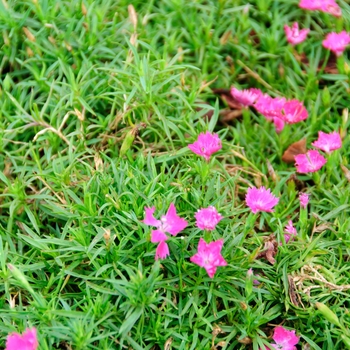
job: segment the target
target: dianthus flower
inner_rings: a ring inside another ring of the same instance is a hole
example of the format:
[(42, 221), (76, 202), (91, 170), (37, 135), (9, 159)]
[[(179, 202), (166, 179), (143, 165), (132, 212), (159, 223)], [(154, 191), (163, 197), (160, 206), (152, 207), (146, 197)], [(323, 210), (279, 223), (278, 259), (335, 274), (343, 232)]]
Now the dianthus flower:
[(322, 6), (322, 2), (326, 0), (300, 0), (299, 7), (304, 9), (311, 10), (320, 10)]
[(300, 205), (304, 208), (308, 205), (309, 199), (309, 195), (305, 193), (300, 193), (299, 196)]
[(297, 168), (297, 172), (302, 173), (315, 172), (319, 170), (327, 161), (317, 150), (310, 150), (305, 154), (300, 154), (295, 156), (295, 164)]
[(318, 148), (327, 153), (331, 153), (333, 151), (342, 147), (342, 142), (341, 137), (339, 133), (335, 131), (331, 133), (328, 134), (321, 131), (319, 131), (319, 134), (318, 139), (314, 142), (311, 144), (315, 147)]
[(193, 144), (189, 144), (188, 146), (192, 152), (193, 152), (198, 155), (203, 156), (208, 162), (209, 160), (211, 155), (216, 152), (220, 150), (222, 147), (221, 141), (217, 134), (213, 134), (208, 131), (205, 133), (200, 133), (197, 140)]
[(261, 90), (259, 89), (254, 88), (239, 90), (232, 86), (231, 90), (231, 94), (234, 99), (235, 99), (244, 106), (252, 106), (262, 94)]
[(211, 206), (207, 207), (209, 208), (203, 208), (197, 211), (195, 215), (197, 227), (203, 230), (210, 230), (208, 231), (214, 230), (216, 226), (223, 218), (217, 211), (215, 207)]
[(282, 109), (286, 101), (286, 99), (277, 97), (278, 98), (273, 98), (266, 94), (262, 94), (257, 100), (255, 107), (259, 113), (263, 114), (268, 120), (272, 120), (275, 117), (280, 117)]
[(206, 269), (207, 272), (210, 278), (213, 278), (216, 272), (218, 266), (226, 266), (227, 262), (224, 259), (221, 254), (221, 250), (223, 246), (223, 239), (221, 239), (207, 244), (201, 237), (198, 246), (198, 251), (195, 255), (190, 258), (190, 261)]
[(342, 54), (350, 43), (350, 35), (345, 31), (341, 31), (343, 32), (337, 33), (333, 32), (328, 34), (327, 35), (325, 39), (323, 40), (322, 44), (325, 48), (330, 50), (336, 54), (336, 56), (341, 56)]
[(145, 218), (142, 222), (148, 225), (157, 227), (157, 230), (152, 230), (151, 237), (151, 243), (159, 243), (158, 247), (157, 247), (155, 259), (165, 259), (169, 254), (169, 250), (168, 246), (165, 242), (168, 238), (165, 232), (167, 232), (174, 236), (185, 228), (186, 228), (188, 224), (187, 221), (179, 217), (176, 212), (176, 208), (172, 202), (169, 207), (168, 211), (166, 215), (162, 216), (160, 220), (155, 219), (153, 215), (155, 211), (155, 207), (149, 208), (145, 207)]
[(255, 107), (259, 113), (260, 113), (268, 120), (273, 122), (275, 126), (277, 132), (281, 132), (284, 127), (284, 121), (281, 114), (283, 106), (286, 102), (286, 98), (273, 98), (266, 94), (262, 94), (258, 99), (255, 105)]
[(277, 326), (274, 330), (274, 332), (273, 337), (272, 337), (276, 344), (271, 344), (275, 349), (282, 350), (294, 350), (298, 349), (294, 346), (299, 342), (299, 337), (295, 335), (295, 330), (289, 331), (281, 326)]
[(34, 327), (32, 328), (27, 328), (25, 332), (22, 335), (18, 333), (12, 333), (8, 335), (6, 343), (6, 347), (5, 350), (35, 350), (37, 349), (39, 344), (38, 344), (36, 328)]
[(288, 223), (285, 228), (285, 232), (288, 232), (284, 234), (285, 242), (288, 243), (288, 242), (292, 237), (297, 235), (297, 231), (293, 225), (293, 223), (290, 219), (288, 222)]
[(253, 213), (257, 213), (258, 211), (273, 212), (273, 207), (279, 202), (279, 198), (275, 197), (270, 191), (270, 189), (267, 189), (263, 186), (258, 189), (255, 187), (249, 188), (246, 195), (246, 202), (247, 206), (249, 206)]
[(306, 38), (310, 30), (309, 29), (305, 29), (299, 30), (299, 26), (298, 22), (294, 22), (291, 28), (287, 25), (284, 26), (284, 30), (286, 35), (287, 41), (293, 46), (303, 42)]
[(298, 100), (290, 100), (286, 102), (285, 102), (283, 106), (282, 115), (281, 119), (285, 121), (286, 123), (291, 124), (297, 123), (308, 118), (308, 113), (302, 102)]
[(328, 13), (336, 17), (341, 17), (342, 13), (341, 9), (337, 3), (333, 0), (323, 0), (322, 3), (320, 10), (320, 11)]
[(329, 13), (334, 16), (339, 17), (341, 16), (341, 10), (337, 3), (333, 0), (301, 0), (299, 4), (299, 7), (304, 9), (311, 10), (318, 10), (324, 12)]
[(274, 116), (273, 121), (275, 128), (276, 132), (279, 133), (283, 130), (285, 123), (282, 119), (278, 117), (275, 117)]

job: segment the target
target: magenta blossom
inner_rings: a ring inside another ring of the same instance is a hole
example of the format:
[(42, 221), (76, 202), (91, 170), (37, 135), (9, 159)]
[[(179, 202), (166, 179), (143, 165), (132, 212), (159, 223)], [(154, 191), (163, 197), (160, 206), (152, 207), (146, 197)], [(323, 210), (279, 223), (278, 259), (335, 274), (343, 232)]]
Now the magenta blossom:
[(322, 168), (322, 166), (328, 161), (316, 150), (310, 150), (305, 154), (300, 154), (295, 156), (295, 164), (297, 168), (297, 172), (302, 173), (315, 172)]
[(295, 330), (289, 331), (281, 326), (277, 326), (274, 330), (274, 332), (273, 337), (272, 337), (276, 344), (271, 344), (275, 349), (282, 350), (294, 350), (298, 349), (294, 346), (299, 342), (299, 337), (295, 335)]
[(266, 94), (262, 94), (258, 99), (255, 105), (255, 107), (259, 113), (260, 113), (265, 116), (268, 120), (272, 120), (275, 117), (280, 117), (282, 109), (286, 101), (286, 99), (277, 97), (278, 98), (273, 98)]
[(196, 221), (196, 226), (201, 229), (204, 230), (208, 230), (210, 231), (214, 230), (216, 226), (223, 218), (217, 211), (215, 207), (211, 206), (207, 207), (209, 208), (203, 208), (197, 211), (195, 215)]
[(311, 10), (318, 10), (324, 12), (329, 13), (334, 16), (339, 17), (341, 16), (341, 10), (337, 3), (333, 0), (301, 0), (299, 4), (299, 7), (304, 9)]
[(325, 39), (323, 40), (322, 44), (325, 48), (330, 50), (336, 54), (336, 56), (341, 56), (345, 50), (346, 48), (350, 43), (350, 35), (345, 31), (341, 31), (343, 32), (337, 33), (333, 32), (328, 34), (327, 35)]
[(339, 133), (335, 131), (331, 133), (328, 134), (321, 131), (319, 131), (319, 133), (318, 140), (317, 140), (311, 144), (315, 147), (318, 148), (327, 153), (329, 153), (342, 147), (342, 142), (341, 137)]
[(255, 105), (255, 107), (259, 113), (260, 113), (268, 120), (273, 122), (278, 133), (282, 131), (284, 127), (284, 121), (281, 114), (283, 106), (286, 102), (286, 98), (273, 98), (266, 94), (262, 94), (258, 99)]
[(273, 124), (274, 122), (276, 132), (279, 133), (283, 130), (285, 123), (282, 119), (278, 117), (274, 117), (273, 120)]
[(210, 278), (213, 278), (216, 272), (218, 266), (226, 266), (227, 262), (224, 259), (221, 254), (221, 250), (223, 246), (224, 241), (221, 239), (207, 244), (201, 237), (198, 246), (198, 251), (195, 255), (190, 258), (190, 261), (200, 266), (205, 268)]
[(286, 102), (285, 103), (283, 107), (282, 117), (281, 117), (286, 123), (291, 124), (297, 123), (308, 118), (308, 113), (302, 102), (301, 102), (297, 100), (290, 100)]
[(258, 211), (273, 212), (273, 207), (279, 202), (279, 198), (275, 197), (270, 191), (270, 189), (267, 189), (263, 186), (258, 189), (255, 187), (249, 188), (246, 195), (246, 203), (250, 208), (254, 214), (258, 212)]
[(338, 4), (333, 0), (323, 0), (322, 3), (320, 10), (323, 12), (329, 13), (330, 14), (336, 17), (341, 17), (342, 13), (342, 12)]
[(261, 90), (259, 89), (254, 88), (239, 90), (232, 86), (231, 90), (231, 94), (234, 99), (235, 99), (244, 106), (252, 106), (262, 94)]
[(305, 29), (299, 30), (299, 26), (298, 22), (294, 22), (291, 28), (287, 25), (284, 26), (284, 30), (286, 35), (287, 41), (293, 46), (303, 42), (306, 38), (310, 30), (309, 29)]
[(8, 335), (6, 343), (6, 347), (5, 350), (36, 350), (38, 347), (37, 333), (36, 328), (30, 328), (32, 329), (27, 328), (25, 332), (21, 335), (18, 333), (12, 333)]
[(322, 2), (326, 0), (300, 0), (299, 7), (303, 9), (312, 10), (320, 10), (322, 6)]
[(285, 241), (287, 244), (292, 237), (293, 240), (293, 236), (295, 236), (297, 235), (297, 231), (293, 225), (293, 224), (292, 220), (289, 220), (287, 226), (286, 224), (285, 231), (286, 233), (284, 235)]
[(309, 200), (309, 195), (305, 193), (300, 193), (299, 195), (299, 199), (301, 207), (306, 208), (308, 204)]
[(198, 136), (197, 142), (196, 140), (193, 144), (188, 145), (191, 151), (198, 155), (203, 156), (208, 162), (209, 160), (211, 155), (216, 152), (220, 150), (222, 147), (221, 141), (217, 134), (213, 134), (208, 131), (205, 133), (206, 134), (202, 133)]
[(169, 254), (169, 250), (168, 246), (165, 242), (168, 238), (166, 232), (171, 234), (171, 235), (175, 236), (181, 231), (188, 226), (187, 221), (179, 217), (176, 212), (176, 209), (173, 203), (171, 203), (167, 213), (164, 217), (163, 215), (160, 220), (155, 219), (153, 215), (155, 211), (155, 207), (149, 208), (145, 207), (145, 218), (142, 222), (148, 225), (157, 227), (157, 230), (152, 230), (151, 237), (151, 243), (159, 243), (158, 247), (157, 247), (155, 259), (165, 259)]

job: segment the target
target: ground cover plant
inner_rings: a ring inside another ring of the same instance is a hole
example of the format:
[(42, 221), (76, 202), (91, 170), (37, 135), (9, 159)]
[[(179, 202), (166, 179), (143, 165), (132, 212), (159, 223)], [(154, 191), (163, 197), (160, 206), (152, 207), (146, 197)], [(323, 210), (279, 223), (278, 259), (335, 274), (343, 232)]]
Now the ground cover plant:
[(350, 6), (346, 1), (219, 0), (99, 1), (3, 0), (0, 4), (0, 260), (0, 348), (13, 349), (337, 349), (350, 348), (349, 311), (350, 244), (349, 83)]

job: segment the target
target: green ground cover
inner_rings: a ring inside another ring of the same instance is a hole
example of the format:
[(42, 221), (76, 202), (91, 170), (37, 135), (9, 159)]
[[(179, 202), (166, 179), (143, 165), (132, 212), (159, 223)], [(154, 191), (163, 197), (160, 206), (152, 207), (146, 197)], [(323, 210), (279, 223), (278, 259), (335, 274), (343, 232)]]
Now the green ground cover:
[[(350, 30), (350, 8), (346, 1), (338, 0), (343, 14), (339, 19), (326, 13), (306, 11), (298, 7), (298, 1), (255, 0), (248, 3), (238, 0), (79, 1), (1, 0), (0, 8), (0, 244), (0, 348), (5, 347), (6, 337), (11, 332), (22, 332), (28, 327), (37, 327), (40, 349), (258, 349), (270, 343), (274, 327), (278, 325), (295, 330), (300, 339), (298, 349), (345, 349), (350, 344), (350, 219), (349, 120), (348, 115), (350, 66), (346, 53), (337, 59), (321, 45), (325, 35), (333, 31)], [(230, 108), (220, 89), (256, 87), (271, 95), (304, 101), (310, 117), (297, 124), (287, 125), (279, 135), (272, 124), (253, 109)], [(343, 138), (342, 148), (331, 154), (326, 165), (315, 174), (297, 174), (294, 164), (281, 161), (284, 151), (293, 143), (306, 137), (308, 150), (320, 131), (331, 132), (337, 130)], [(204, 269), (190, 262), (204, 231), (196, 227), (194, 215), (197, 210), (213, 205), (224, 218), (210, 234), (208, 242), (224, 238), (221, 254), (227, 262), (211, 279)], [(145, 207), (156, 207), (156, 218), (166, 213), (170, 203), (175, 203), (178, 214), (189, 223), (182, 232), (168, 240), (170, 257), (155, 261), (156, 245), (150, 241), (152, 227), (144, 225)], [(253, 186), (270, 188), (279, 201), (274, 212), (253, 214), (244, 202), (247, 189)], [(217, 133), (222, 141), (222, 149), (213, 156), (208, 164), (187, 147), (207, 130)], [(295, 21), (311, 29), (306, 41), (294, 48), (286, 42), (283, 26)], [(299, 235), (286, 245), (284, 231), (289, 219), (294, 223)], [(261, 256), (269, 238), (277, 251), (274, 264)], [(307, 210), (300, 210), (298, 191), (311, 194)], [(259, 283), (252, 287), (246, 273), (251, 267)], [(323, 310), (323, 304), (328, 306), (338, 319)]]

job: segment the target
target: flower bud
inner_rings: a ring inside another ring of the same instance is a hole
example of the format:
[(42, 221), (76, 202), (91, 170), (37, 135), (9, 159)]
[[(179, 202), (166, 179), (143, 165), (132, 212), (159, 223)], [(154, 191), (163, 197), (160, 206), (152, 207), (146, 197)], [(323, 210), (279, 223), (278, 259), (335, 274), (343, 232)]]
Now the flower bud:
[(320, 312), (325, 318), (326, 319), (333, 324), (341, 328), (342, 327), (338, 318), (334, 312), (324, 304), (319, 302), (316, 302), (315, 305)]

